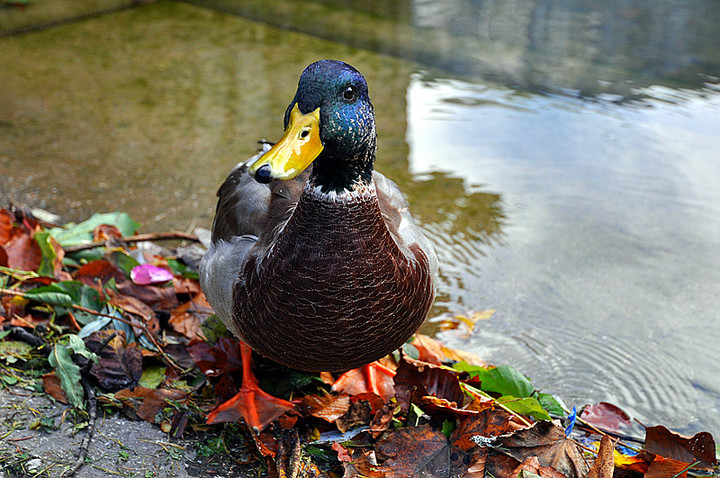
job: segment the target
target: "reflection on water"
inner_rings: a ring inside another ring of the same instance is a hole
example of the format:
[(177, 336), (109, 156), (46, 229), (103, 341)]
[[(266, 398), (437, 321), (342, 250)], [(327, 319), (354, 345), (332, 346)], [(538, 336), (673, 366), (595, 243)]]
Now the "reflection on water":
[(246, 19), (176, 2), (164, 2), (37, 33), (0, 39), (0, 75), (0, 193), (6, 198), (51, 210), (68, 220), (81, 220), (93, 212), (123, 209), (145, 224), (144, 231), (210, 224), (215, 190), (234, 163), (252, 154), (258, 138), (278, 139), (284, 111), (305, 65), (324, 57), (344, 59), (366, 73), (378, 117), (379, 145), (378, 169), (397, 181), (438, 250), (443, 281), (435, 312), (496, 308), (496, 316), (478, 325), (468, 347), (493, 362), (513, 364), (546, 391), (560, 394), (571, 406), (608, 399), (650, 424), (663, 423), (689, 433), (706, 428), (720, 435), (719, 324), (720, 296), (720, 203), (718, 57), (720, 3), (709, 1), (573, 2), (559, 1), (405, 0), (398, 2), (338, 0), (269, 2), (265, 1), (196, 0), (197, 4), (240, 14)]
[(535, 384), (579, 403), (601, 398), (619, 404), (644, 421), (666, 421), (696, 431), (705, 427), (719, 429), (720, 387), (716, 369), (720, 359), (718, 317), (720, 306), (720, 264), (717, 246), (720, 235), (720, 171), (717, 153), (720, 149), (716, 126), (720, 121), (720, 93), (656, 89), (643, 92), (663, 97), (640, 106), (619, 107), (564, 98), (522, 94), (507, 88), (449, 80), (430, 80), (415, 76), (408, 90), (410, 169), (416, 176), (438, 171), (464, 179), (469, 188), (479, 184), (486, 193), (502, 192), (498, 206), (505, 214), (499, 242), (457, 240), (445, 231), (432, 235), (439, 248), (447, 294), (438, 303), (452, 309), (498, 309), (495, 318), (478, 326), (472, 340), (473, 350), (495, 361), (513, 364), (535, 378)]

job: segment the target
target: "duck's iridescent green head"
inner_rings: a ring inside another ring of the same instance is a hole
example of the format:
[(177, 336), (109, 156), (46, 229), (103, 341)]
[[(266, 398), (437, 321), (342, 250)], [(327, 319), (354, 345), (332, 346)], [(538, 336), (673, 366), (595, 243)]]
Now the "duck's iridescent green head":
[(251, 167), (250, 171), (258, 181), (267, 182), (274, 179), (285, 180), (299, 175), (310, 163), (314, 163), (311, 179), (312, 184), (320, 187), (324, 192), (350, 190), (359, 183), (370, 183), (376, 147), (375, 121), (373, 108), (369, 98), (367, 84), (361, 73), (351, 66), (341, 61), (321, 60), (308, 66), (301, 75), (296, 94), (286, 111), (284, 120), (285, 133), (282, 139), (265, 155)]

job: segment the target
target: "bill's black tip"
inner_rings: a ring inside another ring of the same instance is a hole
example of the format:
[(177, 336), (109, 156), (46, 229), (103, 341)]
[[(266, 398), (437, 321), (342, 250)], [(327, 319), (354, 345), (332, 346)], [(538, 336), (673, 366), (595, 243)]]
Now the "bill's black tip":
[(271, 168), (269, 164), (265, 164), (258, 169), (255, 173), (254, 177), (256, 181), (266, 184), (271, 182), (272, 180), (271, 172)]

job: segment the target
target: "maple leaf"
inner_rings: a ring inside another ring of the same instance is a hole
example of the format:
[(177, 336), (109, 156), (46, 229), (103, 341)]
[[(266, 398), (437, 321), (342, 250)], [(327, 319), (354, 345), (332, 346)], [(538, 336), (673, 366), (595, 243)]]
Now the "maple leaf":
[(571, 478), (587, 476), (588, 467), (577, 444), (567, 438), (563, 429), (550, 421), (540, 421), (527, 428), (497, 438), (492, 445), (493, 450), (515, 459), (520, 463), (529, 457), (537, 456), (541, 467), (551, 466), (559, 472)]

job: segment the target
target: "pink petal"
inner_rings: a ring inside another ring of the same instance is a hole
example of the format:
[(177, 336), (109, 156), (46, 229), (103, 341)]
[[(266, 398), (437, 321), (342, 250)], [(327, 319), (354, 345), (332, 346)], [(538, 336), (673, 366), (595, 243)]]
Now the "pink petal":
[(141, 285), (145, 285), (169, 281), (173, 279), (173, 274), (167, 269), (157, 266), (149, 264), (143, 264), (134, 267), (131, 271), (131, 278), (134, 283)]

